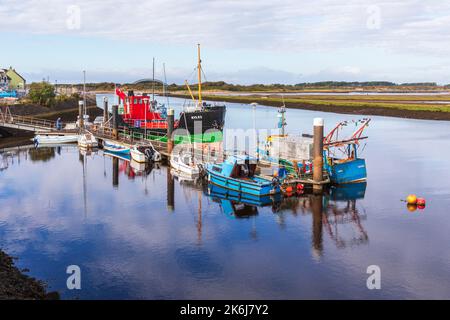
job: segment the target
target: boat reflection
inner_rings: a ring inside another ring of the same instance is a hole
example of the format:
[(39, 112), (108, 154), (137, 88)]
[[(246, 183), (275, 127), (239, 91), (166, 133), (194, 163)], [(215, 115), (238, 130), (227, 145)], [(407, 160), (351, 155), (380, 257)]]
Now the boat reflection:
[(209, 185), (205, 193), (215, 202), (219, 203), (224, 213), (228, 216), (239, 218), (247, 218), (258, 215), (262, 208), (270, 206), (272, 212), (277, 218), (277, 223), (284, 229), (288, 215), (311, 215), (312, 219), (312, 246), (313, 256), (319, 258), (323, 252), (324, 243), (323, 236), (324, 230), (337, 248), (344, 248), (348, 246), (364, 244), (368, 243), (369, 237), (362, 223), (367, 217), (365, 211), (361, 213), (356, 201), (364, 198), (367, 183), (363, 182), (332, 187), (327, 192), (320, 194), (304, 193), (289, 197), (277, 196), (269, 196), (261, 198), (255, 198), (247, 195), (243, 195), (214, 185)]
[(215, 201), (221, 204), (222, 209), (226, 215), (238, 218), (245, 218), (259, 214), (258, 213), (258, 207), (271, 206), (269, 205), (276, 206), (282, 199), (280, 194), (269, 196), (259, 197), (230, 190), (214, 185), (208, 185), (207, 194)]
[(128, 179), (134, 179), (137, 177), (145, 177), (149, 175), (155, 169), (160, 169), (160, 163), (139, 163), (131, 159), (129, 155), (126, 155), (114, 153), (108, 151), (104, 151), (103, 154), (108, 157), (112, 157), (113, 186), (117, 187), (119, 183), (119, 173), (121, 173), (128, 177)]

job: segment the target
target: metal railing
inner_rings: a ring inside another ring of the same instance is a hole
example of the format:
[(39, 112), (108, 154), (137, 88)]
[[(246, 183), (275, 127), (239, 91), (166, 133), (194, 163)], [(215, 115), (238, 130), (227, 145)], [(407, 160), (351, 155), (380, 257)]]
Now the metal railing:
[(24, 126), (33, 127), (39, 129), (56, 129), (56, 121), (49, 120), (45, 119), (41, 119), (29, 116), (16, 115), (12, 115), (8, 106), (4, 111), (0, 109), (0, 123), (7, 124), (12, 124), (20, 126), (20, 125)]

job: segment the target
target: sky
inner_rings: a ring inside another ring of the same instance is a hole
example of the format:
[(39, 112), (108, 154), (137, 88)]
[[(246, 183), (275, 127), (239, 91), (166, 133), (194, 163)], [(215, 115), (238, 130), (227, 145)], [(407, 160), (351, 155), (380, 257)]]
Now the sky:
[(85, 69), (88, 82), (129, 82), (152, 77), (152, 59), (155, 57), (155, 77), (164, 81), (163, 64), (165, 64), (167, 83), (196, 82), (194, 71), (197, 57), (197, 43), (201, 44), (203, 68), (207, 81), (224, 81), (237, 84), (270, 83), (293, 84), (303, 82), (328, 81), (351, 81), (436, 82), (440, 84), (450, 84), (450, 2), (434, 0), (345, 0), (278, 0), (154, 0), (148, 1), (121, 0), (0, 0), (0, 68), (12, 66), (30, 82), (49, 78), (51, 82), (66, 83), (82, 82)]

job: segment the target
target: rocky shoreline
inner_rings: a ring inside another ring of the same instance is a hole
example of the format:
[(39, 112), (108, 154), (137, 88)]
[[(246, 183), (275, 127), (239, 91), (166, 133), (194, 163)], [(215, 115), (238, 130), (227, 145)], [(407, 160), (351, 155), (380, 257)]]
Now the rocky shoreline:
[(52, 300), (59, 299), (59, 294), (56, 292), (47, 292), (47, 287), (45, 283), (35, 279), (23, 273), (28, 270), (20, 270), (15, 266), (13, 258), (1, 250), (0, 251), (0, 300)]

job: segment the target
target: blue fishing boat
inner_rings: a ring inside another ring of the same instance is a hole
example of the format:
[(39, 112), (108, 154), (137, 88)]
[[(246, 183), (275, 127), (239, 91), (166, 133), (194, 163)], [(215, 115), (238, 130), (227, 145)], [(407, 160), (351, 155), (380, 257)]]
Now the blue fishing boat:
[(118, 154), (122, 154), (126, 155), (130, 154), (130, 147), (119, 143), (113, 142), (115, 141), (108, 140), (104, 139), (106, 140), (103, 140), (103, 146), (104, 150), (114, 153)]
[(251, 157), (247, 155), (234, 155), (228, 157), (222, 164), (206, 164), (205, 169), (207, 173), (209, 182), (220, 187), (241, 193), (259, 197), (280, 193), (280, 187), (277, 179), (272, 181), (262, 177), (255, 175), (256, 166), (257, 162), (256, 158)]
[(357, 158), (357, 150), (355, 144), (349, 144), (347, 147), (348, 153), (346, 158), (341, 159), (330, 157), (327, 150), (324, 151), (325, 155), (324, 156), (324, 168), (328, 171), (331, 182), (337, 184), (352, 183), (365, 181), (367, 179), (367, 175), (365, 159)]
[[(328, 172), (331, 182), (335, 184), (340, 184), (362, 182), (367, 179), (366, 160), (358, 157), (358, 150), (360, 146), (360, 141), (367, 138), (362, 136), (364, 130), (368, 125), (371, 120), (366, 118), (356, 121), (354, 121), (357, 127), (357, 128), (350, 138), (342, 140), (337, 140), (338, 133), (341, 128), (348, 125), (348, 121), (344, 121), (338, 124), (324, 139), (324, 167)], [(336, 154), (345, 156), (337, 157)]]

